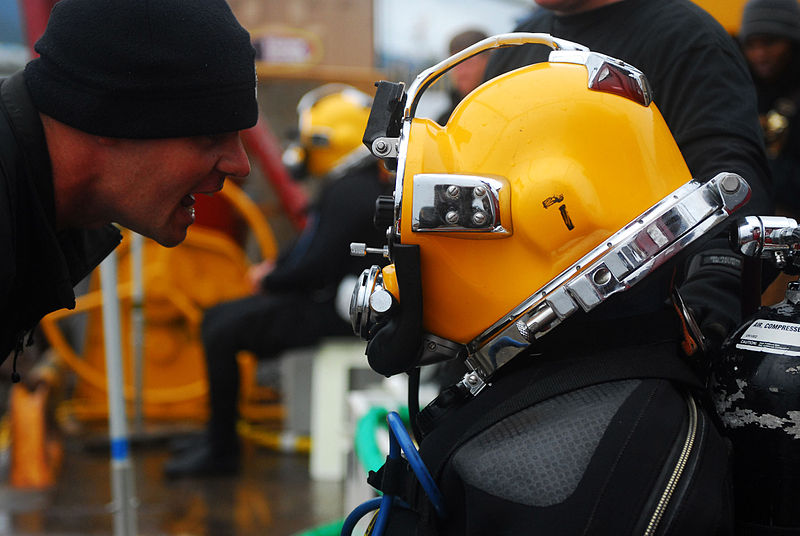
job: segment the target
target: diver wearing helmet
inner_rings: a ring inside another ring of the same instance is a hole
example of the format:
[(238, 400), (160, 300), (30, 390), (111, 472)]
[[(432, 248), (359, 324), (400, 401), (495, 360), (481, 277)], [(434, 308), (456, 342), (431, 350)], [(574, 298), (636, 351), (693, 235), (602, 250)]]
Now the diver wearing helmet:
[[(398, 171), (394, 220), (390, 228), (391, 268), (364, 274), (356, 289), (351, 316), (357, 331), (367, 338), (370, 366), (381, 374), (418, 374), (419, 366), (449, 359), (465, 361), (468, 373), (412, 419), (428, 478), (414, 464), (392, 461), (369, 479), (374, 487), (405, 500), (390, 517), (386, 534), (732, 534), (734, 529), (729, 477), (729, 449), (704, 402), (707, 361), (747, 308), (742, 258), (732, 252), (717, 226), (732, 212), (770, 214), (766, 163), (751, 84), (743, 61), (727, 33), (707, 13), (685, 0), (543, 0), (539, 3), (558, 11), (539, 10), (513, 34), (491, 38), (471, 52), (496, 48), (485, 82), (458, 105), (446, 126), (414, 116), (418, 96), (440, 76), (438, 65), (421, 74), (398, 101), (404, 112), (400, 126), (389, 123), (383, 136), (367, 137), (375, 154), (394, 139)], [(366, 298), (386, 291), (399, 300), (394, 311), (376, 310)], [(456, 54), (449, 65), (465, 60)]]
[(298, 104), (299, 139), (285, 150), (284, 162), (296, 178), (310, 177), (322, 182), (309, 211), (306, 227), (292, 245), (280, 255), (275, 264), (265, 263), (255, 267), (251, 276), (254, 289), (251, 296), (216, 305), (204, 313), (202, 335), (208, 373), (210, 414), (205, 438), (168, 460), (164, 467), (166, 477), (199, 476), (235, 473), (239, 467), (240, 453), (236, 426), (238, 414), (239, 372), (235, 354), (243, 350), (251, 351), (261, 359), (274, 357), (286, 349), (315, 345), (322, 337), (352, 334), (345, 316), (338, 312), (336, 297), (339, 284), (345, 277), (357, 275), (368, 263), (350, 255), (349, 244), (354, 237), (373, 242), (383, 240), (383, 233), (373, 225), (374, 200), (387, 190), (386, 172), (360, 143), (371, 105), (371, 98), (355, 88), (340, 84), (328, 84), (305, 94)]

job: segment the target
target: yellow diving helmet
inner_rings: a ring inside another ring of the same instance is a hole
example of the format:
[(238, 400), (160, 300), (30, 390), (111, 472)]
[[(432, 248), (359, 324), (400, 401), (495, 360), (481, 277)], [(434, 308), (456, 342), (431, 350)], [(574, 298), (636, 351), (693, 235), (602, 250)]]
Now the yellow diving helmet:
[[(668, 128), (654, 103), (646, 77), (631, 65), (548, 35), (515, 33), (489, 37), (420, 74), (405, 92), (402, 85), (380, 82), (364, 141), (374, 154), (397, 166), (394, 198), (379, 201), (379, 217), (388, 225), (389, 246), (379, 250), (394, 262), (386, 268), (364, 271), (350, 303), (354, 330), (370, 341), (367, 352), (372, 368), (385, 375), (407, 372), (415, 366), (463, 355), (472, 371), (464, 381), (477, 393), (497, 369), (578, 309), (589, 311), (616, 292), (626, 290), (747, 201), (750, 187), (737, 175), (726, 172), (704, 183), (694, 181)], [(524, 67), (485, 82), (461, 101), (445, 126), (414, 115), (421, 94), (449, 68), (484, 50), (528, 43), (546, 44), (553, 48), (547, 62)], [(355, 254), (374, 250), (354, 244)]]
[(321, 86), (305, 94), (297, 104), (298, 124), (298, 141), (292, 144), (284, 151), (283, 158), (284, 163), (296, 176), (304, 172), (316, 177), (324, 177), (368, 156), (369, 152), (362, 144), (362, 137), (371, 109), (372, 97), (346, 84), (333, 83)]

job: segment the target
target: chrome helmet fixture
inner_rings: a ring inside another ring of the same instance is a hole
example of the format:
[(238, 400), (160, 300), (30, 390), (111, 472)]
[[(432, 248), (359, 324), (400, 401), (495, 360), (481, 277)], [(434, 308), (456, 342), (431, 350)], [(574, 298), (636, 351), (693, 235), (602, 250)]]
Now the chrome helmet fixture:
[[(751, 193), (746, 181), (732, 173), (721, 173), (707, 182), (694, 181), (653, 99), (644, 73), (621, 61), (546, 34), (511, 33), (487, 38), (421, 73), (406, 90), (402, 84), (379, 82), (363, 143), (397, 173), (393, 196), (378, 201), (376, 219), (387, 226), (388, 245), (377, 249), (354, 243), (353, 254), (379, 253), (389, 258), (393, 264), (364, 271), (354, 291), (350, 309), (354, 331), (369, 341), (367, 353), (371, 368), (387, 376), (458, 356), (464, 358), (470, 370), (461, 384), (476, 395), (500, 368), (577, 310), (590, 311), (613, 295), (631, 287), (743, 205)], [(445, 126), (415, 115), (421, 95), (447, 70), (474, 55), (495, 48), (539, 43), (552, 48), (548, 62), (524, 67), (485, 82), (461, 101)]]

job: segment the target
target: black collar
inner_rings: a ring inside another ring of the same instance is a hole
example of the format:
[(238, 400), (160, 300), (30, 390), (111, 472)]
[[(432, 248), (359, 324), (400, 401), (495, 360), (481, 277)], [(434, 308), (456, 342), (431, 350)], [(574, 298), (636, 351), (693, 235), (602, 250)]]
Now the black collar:
[(17, 143), (24, 155), (24, 164), (27, 168), (27, 175), (31, 177), (52, 228), (56, 229), (55, 218), (55, 200), (52, 173), (52, 168), (43, 127), (39, 114), (30, 97), (22, 70), (6, 79), (2, 84), (0, 93), (9, 116)]

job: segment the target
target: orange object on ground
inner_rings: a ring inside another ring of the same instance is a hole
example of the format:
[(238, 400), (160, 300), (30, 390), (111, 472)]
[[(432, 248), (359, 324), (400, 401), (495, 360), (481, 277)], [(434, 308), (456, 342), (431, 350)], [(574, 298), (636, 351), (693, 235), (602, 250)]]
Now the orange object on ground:
[(18, 383), (11, 387), (10, 403), (11, 422), (10, 426), (11, 438), (11, 460), (10, 483), (14, 488), (43, 488), (51, 486), (55, 483), (63, 456), (63, 450), (60, 441), (48, 435), (46, 420), (46, 405), (52, 388), (45, 383), (41, 383), (33, 391)]

